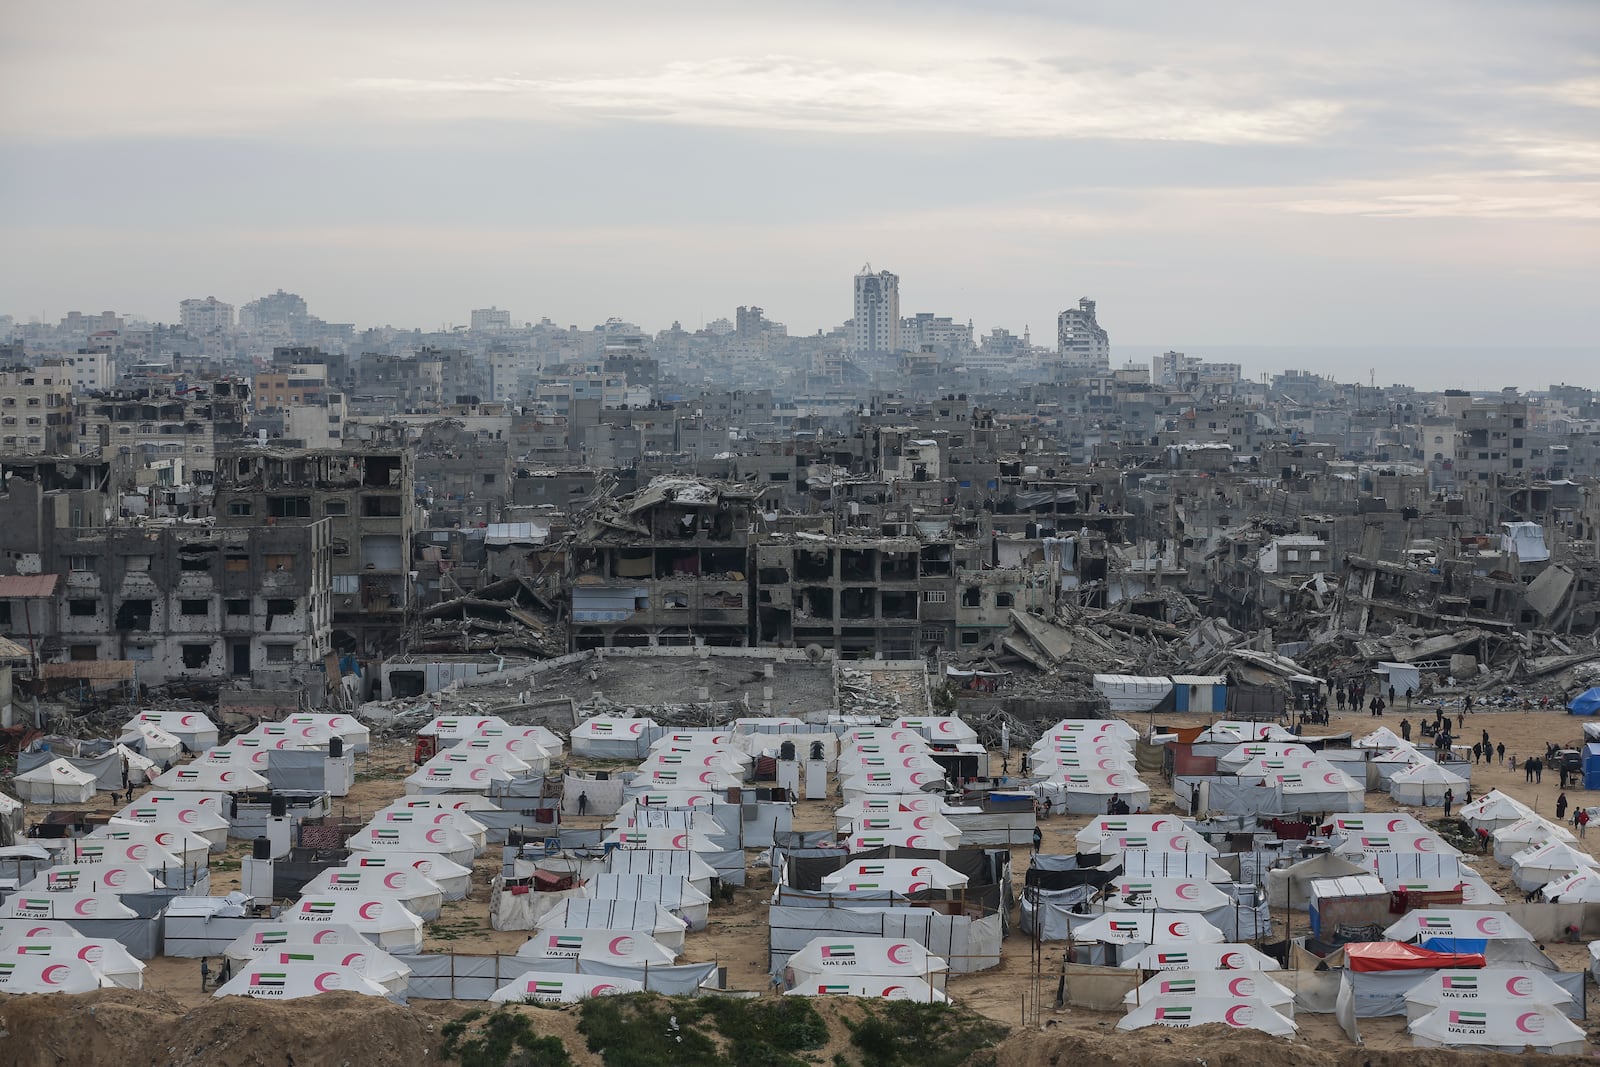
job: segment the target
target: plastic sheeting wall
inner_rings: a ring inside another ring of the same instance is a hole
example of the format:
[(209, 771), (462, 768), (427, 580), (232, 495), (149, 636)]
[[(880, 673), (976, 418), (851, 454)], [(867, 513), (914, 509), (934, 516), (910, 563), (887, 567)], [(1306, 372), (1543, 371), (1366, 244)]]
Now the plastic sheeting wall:
[(932, 953), (946, 959), (952, 972), (965, 974), (999, 965), (1002, 927), (1000, 914), (974, 919), (964, 916), (949, 916), (921, 907), (885, 907), (882, 900), (860, 907), (829, 907), (825, 898), (815, 907), (776, 905), (769, 908), (769, 973), (780, 973), (790, 956), (818, 936), (871, 936), (894, 937), (917, 942)]
[[(418, 955), (395, 955), (397, 959), (412, 969), (407, 996), (418, 999), (483, 1001), (495, 991), (532, 970), (568, 972), (573, 961), (536, 960), (510, 955), (480, 956), (449, 953), (430, 953)], [(577, 960), (577, 973), (626, 978), (641, 982), (649, 990), (672, 995), (690, 994), (717, 972), (717, 963), (699, 963), (665, 966), (632, 966)]]
[(196, 958), (220, 954), (237, 938), (247, 932), (251, 926), (261, 921), (259, 917), (176, 916), (165, 919), (163, 954), (171, 957)]
[(579, 815), (579, 796), (586, 794), (588, 802), (586, 812), (598, 815), (615, 815), (623, 803), (624, 783), (619, 777), (609, 777), (604, 780), (569, 775), (562, 778), (561, 810), (563, 814), (575, 816)]

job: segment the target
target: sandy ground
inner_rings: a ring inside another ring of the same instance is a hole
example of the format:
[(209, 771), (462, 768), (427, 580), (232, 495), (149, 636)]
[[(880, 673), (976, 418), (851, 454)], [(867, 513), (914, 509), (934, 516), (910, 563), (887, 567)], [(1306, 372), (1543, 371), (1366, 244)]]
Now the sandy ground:
[[(1015, 1028), (1046, 1026), (1055, 1044), (1109, 1039), (1175, 1051), (1170, 1032), (1134, 1041), (1132, 1035), (1110, 1034), (1118, 1016), (1053, 1006), (1055, 979), (1047, 975), (1059, 966), (1061, 946), (1043, 945), (1042, 981), (1030, 959), (1031, 943), (1015, 931), (1004, 943), (1001, 966), (978, 974), (951, 976), (948, 991), (958, 1003)], [(731, 903), (714, 903), (709, 929), (687, 936), (684, 959), (717, 962), (726, 967), (731, 988), (768, 992), (766, 907), (772, 890), (769, 870), (752, 866), (748, 885), (737, 891)], [(467, 900), (447, 903), (443, 915), (428, 926), (427, 950), (471, 953), (514, 952), (531, 932), (491, 930), (488, 921), (488, 888), (500, 858), (493, 848), (476, 862), (472, 891)], [(1470, 741), (1484, 728), (1521, 761), (1528, 753), (1542, 752), (1547, 741), (1573, 747), (1581, 735), (1581, 721), (1557, 712), (1494, 710), (1468, 715), (1465, 732)], [(337, 811), (352, 816), (369, 815), (403, 793), (402, 777), (411, 771), (409, 742), (378, 745), (367, 756), (352, 794), (335, 802)], [(204, 1009), (212, 1000), (200, 990), (198, 960), (152, 960), (146, 972), (146, 989), (182, 1012)], [(1497, 763), (1474, 769), (1473, 795), (1499, 788), (1552, 817), (1557, 790), (1553, 774), (1540, 785), (1525, 783), (1523, 775)], [(1352, 1047), (1330, 1016), (1300, 1015), (1298, 1044), (1335, 1049)], [(1397, 731), (1406, 708), (1378, 720), (1365, 714), (1336, 716), (1328, 726), (1307, 730), (1311, 737), (1353, 732), (1357, 737), (1384, 724)], [(1402, 1019), (1362, 1020), (1366, 1049), (1411, 1049)], [(1067, 852), (1088, 817), (1054, 817), (1043, 823), (1046, 852)], [(794, 823), (800, 829), (832, 828), (837, 797), (797, 804)], [(213, 893), (221, 893), (238, 885), (238, 861), (248, 846), (236, 843), (224, 856), (214, 856)], [(1586, 946), (1547, 945), (1546, 950), (1566, 971), (1587, 967)], [(1149, 775), (1153, 811), (1178, 811), (1170, 787)], [(1489, 856), (1476, 861), (1487, 880), (1504, 894), (1510, 876)], [(1367, 810), (1404, 810), (1383, 793), (1368, 793)], [(467, 1006), (415, 1002), (417, 1011), (444, 1016)], [(1019, 891), (1028, 861), (1027, 849), (1017, 849), (1013, 873)], [(557, 1033), (570, 1029), (561, 1013), (541, 1012)], [(1600, 804), (1600, 797), (1569, 788), (1571, 802)], [(1017, 1062), (1037, 1062), (1032, 1044), (1017, 1046)], [(568, 826), (596, 827), (606, 818), (568, 819)], [(1432, 710), (1418, 708), (1411, 713), (1413, 723)], [(1600, 1020), (1600, 1003), (1590, 1003), (1591, 1017)], [(1436, 809), (1421, 813), (1425, 820), (1439, 816)], [(1304, 931), (1304, 913), (1292, 919)], [(1135, 726), (1146, 725), (1143, 717), (1132, 717)], [(996, 753), (992, 769), (1001, 770)]]

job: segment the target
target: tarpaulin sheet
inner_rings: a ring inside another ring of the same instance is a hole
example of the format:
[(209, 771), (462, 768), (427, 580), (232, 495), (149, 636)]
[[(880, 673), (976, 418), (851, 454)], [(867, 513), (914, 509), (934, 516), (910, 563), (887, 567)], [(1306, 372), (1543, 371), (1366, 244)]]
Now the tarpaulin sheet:
[(1352, 971), (1363, 973), (1446, 968), (1481, 968), (1487, 964), (1482, 954), (1434, 952), (1422, 947), (1399, 942), (1366, 942), (1347, 944), (1345, 948), (1347, 964)]
[(1427, 939), (1421, 943), (1422, 947), (1432, 952), (1473, 955), (1482, 955), (1487, 945), (1487, 939), (1472, 939), (1440, 937)]

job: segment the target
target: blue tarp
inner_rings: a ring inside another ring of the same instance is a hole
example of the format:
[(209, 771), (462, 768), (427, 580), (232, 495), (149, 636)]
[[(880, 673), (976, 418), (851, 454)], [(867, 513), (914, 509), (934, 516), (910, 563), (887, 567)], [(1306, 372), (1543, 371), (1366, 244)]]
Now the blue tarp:
[(1568, 706), (1569, 714), (1589, 716), (1600, 714), (1600, 687), (1593, 687), (1573, 699)]
[(1459, 954), (1483, 954), (1487, 943), (1486, 939), (1474, 939), (1441, 937), (1425, 940), (1420, 946), (1430, 951)]

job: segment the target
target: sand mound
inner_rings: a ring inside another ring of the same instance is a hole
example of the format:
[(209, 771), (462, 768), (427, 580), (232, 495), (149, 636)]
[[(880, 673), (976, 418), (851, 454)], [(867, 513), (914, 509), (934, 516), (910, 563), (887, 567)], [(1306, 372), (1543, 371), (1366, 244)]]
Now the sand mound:
[(42, 995), (0, 998), (0, 1067), (58, 1067), (69, 1064), (109, 1064), (125, 1067), (341, 1067), (345, 1065), (427, 1064), (437, 1062), (434, 1054), (440, 1042), (428, 1014), (349, 992), (278, 1003), (231, 996), (189, 1011), (167, 996), (112, 988), (80, 996)]
[[(1385, 1050), (1315, 1046), (1217, 1025), (1180, 1029), (1154, 1027), (1132, 1033), (1091, 1034), (1064, 1030), (1019, 1033), (992, 1049), (993, 1062), (1008, 1067), (1077, 1067), (1092, 1062), (1098, 1067), (1194, 1067), (1202, 1062), (1209, 1067), (1257, 1067), (1266, 1063), (1278, 1067), (1513, 1067), (1528, 1061), (1515, 1055), (1470, 1053), (1438, 1049)], [(1536, 1061), (1543, 1067), (1573, 1067), (1594, 1062), (1589, 1057), (1540, 1057)]]

